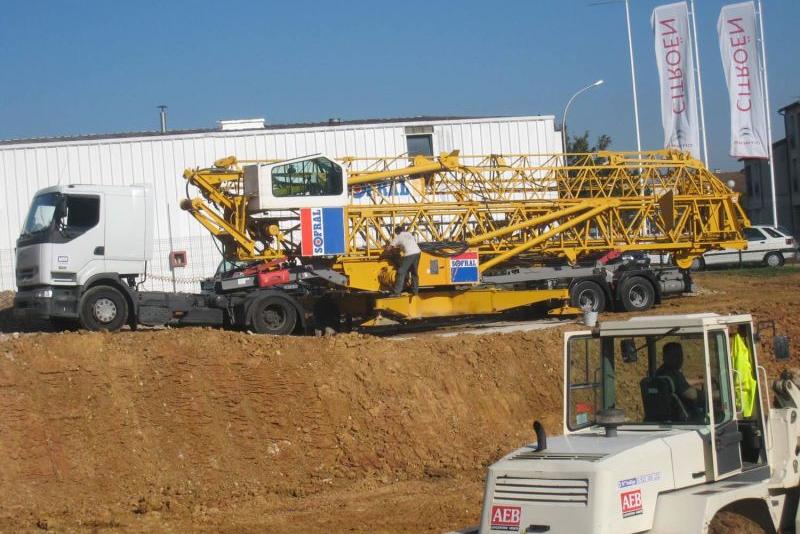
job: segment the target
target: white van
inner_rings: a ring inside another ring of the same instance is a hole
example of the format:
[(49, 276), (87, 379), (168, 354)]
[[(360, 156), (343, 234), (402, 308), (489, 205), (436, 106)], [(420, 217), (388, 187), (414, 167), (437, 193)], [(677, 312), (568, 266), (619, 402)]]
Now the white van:
[(796, 241), (788, 231), (780, 227), (759, 225), (745, 228), (743, 232), (748, 244), (745, 250), (726, 249), (708, 252), (695, 259), (692, 265), (692, 269), (697, 270), (710, 266), (748, 264), (761, 264), (766, 266), (775, 267), (783, 265), (786, 260), (792, 260), (796, 258), (798, 245)]

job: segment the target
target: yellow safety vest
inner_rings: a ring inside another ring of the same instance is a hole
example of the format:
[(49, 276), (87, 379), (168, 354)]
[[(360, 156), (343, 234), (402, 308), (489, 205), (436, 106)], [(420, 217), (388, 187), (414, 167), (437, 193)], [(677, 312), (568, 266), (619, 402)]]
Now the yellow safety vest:
[(754, 378), (751, 356), (747, 344), (742, 336), (737, 333), (733, 338), (732, 356), (734, 369), (736, 372), (734, 375), (734, 392), (736, 409), (742, 413), (745, 418), (751, 417), (753, 413), (756, 395), (757, 382)]

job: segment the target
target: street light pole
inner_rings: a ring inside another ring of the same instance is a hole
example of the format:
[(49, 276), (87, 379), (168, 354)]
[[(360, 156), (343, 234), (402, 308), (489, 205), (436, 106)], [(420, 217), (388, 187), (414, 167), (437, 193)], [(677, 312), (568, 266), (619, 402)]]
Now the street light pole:
[(562, 119), (562, 139), (563, 153), (567, 152), (566, 122), (567, 114), (569, 108), (574, 99), (581, 94), (586, 91), (593, 87), (601, 85), (604, 83), (602, 79), (600, 79), (584, 87), (572, 95), (565, 107)]

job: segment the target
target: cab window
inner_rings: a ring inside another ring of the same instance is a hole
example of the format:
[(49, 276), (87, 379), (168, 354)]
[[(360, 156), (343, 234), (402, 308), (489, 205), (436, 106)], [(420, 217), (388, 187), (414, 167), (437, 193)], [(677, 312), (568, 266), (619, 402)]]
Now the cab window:
[(66, 212), (62, 219), (62, 223), (68, 231), (85, 231), (97, 225), (99, 221), (100, 202), (99, 197), (93, 196), (75, 196), (71, 195), (66, 197)]
[(328, 196), (336, 196), (341, 194), (343, 190), (342, 170), (340, 166), (328, 159), (323, 157), (273, 166), (271, 173), (273, 197)]

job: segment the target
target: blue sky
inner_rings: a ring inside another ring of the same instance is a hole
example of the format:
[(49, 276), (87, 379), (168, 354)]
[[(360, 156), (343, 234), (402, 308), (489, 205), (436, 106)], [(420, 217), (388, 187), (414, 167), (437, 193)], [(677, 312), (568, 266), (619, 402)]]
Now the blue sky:
[[(308, 1), (79, 1), (7, 0), (0, 18), (0, 138), (12, 138), (157, 129), (157, 104), (169, 105), (169, 128), (212, 127), (218, 119), (264, 117), (272, 123), (422, 115), (552, 114), (560, 117), (567, 99), (575, 90), (601, 77), (606, 83), (576, 99), (569, 116), (570, 130), (609, 134), (618, 150), (636, 149), (623, 3), (590, 6), (594, 0), (420, 1), (391, 2), (350, 0), (340, 2)], [(729, 130), (727, 97), (716, 37), (716, 20), (723, 0), (696, 0), (698, 27), (711, 167), (729, 169), (741, 167), (728, 154)], [(764, 5), (772, 109), (776, 109), (800, 98), (800, 0), (765, 0)], [(662, 139), (654, 49), (649, 21), (652, 8), (667, 1), (631, 0), (643, 148), (660, 148)], [(773, 113), (775, 139), (783, 137), (782, 119)]]

